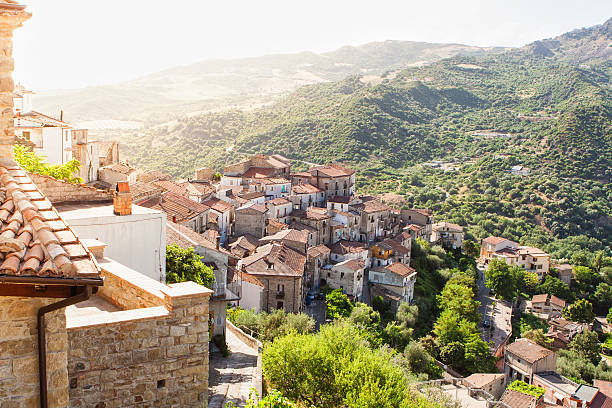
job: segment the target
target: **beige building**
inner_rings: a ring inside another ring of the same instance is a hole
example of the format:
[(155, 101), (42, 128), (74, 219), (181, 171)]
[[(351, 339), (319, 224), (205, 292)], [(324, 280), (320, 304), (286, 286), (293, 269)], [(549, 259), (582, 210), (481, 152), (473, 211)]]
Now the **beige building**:
[(331, 251), (329, 247), (323, 245), (319, 245), (308, 248), (307, 253), (306, 273), (305, 284), (312, 289), (313, 289), (317, 292), (320, 286), (322, 268), (331, 263), (330, 260)]
[(235, 210), (235, 218), (234, 231), (236, 235), (240, 235), (249, 234), (260, 239), (266, 235), (267, 219), (267, 214), (269, 211), (265, 206), (258, 204), (247, 204)]
[(571, 281), (573, 277), (573, 269), (571, 265), (567, 264), (563, 264), (559, 265), (555, 265), (554, 268), (557, 269), (559, 275), (559, 279), (566, 283), (569, 287), (571, 285)]
[[(247, 179), (252, 179), (270, 177), (284, 177), (286, 178), (290, 176), (290, 160), (278, 154), (270, 155), (266, 155), (258, 154), (234, 164), (226, 166), (223, 171), (223, 177), (237, 177)], [(221, 184), (224, 184), (222, 178)]]
[(364, 260), (349, 259), (334, 265), (329, 269), (325, 270), (323, 278), (325, 279), (327, 284), (333, 289), (340, 289), (354, 301), (361, 301), (363, 292), (365, 271), (364, 273), (365, 265)]
[(321, 244), (326, 245), (330, 245), (331, 235), (331, 217), (325, 208), (309, 207), (306, 211), (298, 210), (293, 210), (290, 216), (291, 221), (290, 228), (294, 228), (293, 223), (298, 222), (309, 226), (316, 231), (316, 240), (312, 246)]
[(525, 338), (519, 338), (514, 342), (506, 346), (504, 350), (504, 371), (507, 383), (518, 380), (531, 384), (533, 379), (533, 375), (539, 373), (556, 370), (556, 353), (541, 346), (529, 339)]
[(349, 209), (356, 211), (360, 216), (361, 225), (359, 231), (360, 236), (359, 240), (363, 242), (373, 242), (378, 239), (396, 235), (400, 229), (400, 219), (399, 214), (394, 213), (391, 208), (375, 197), (371, 196), (360, 196), (354, 198), (349, 204)]
[(321, 207), (325, 201), (325, 192), (312, 184), (307, 183), (303, 184), (293, 185), (291, 195), (289, 198), (296, 207), (304, 211), (309, 207), (315, 206), (316, 207)]
[(487, 266), (491, 259), (496, 258), (501, 259), (510, 265), (516, 265), (524, 269), (529, 272), (536, 274), (541, 281), (549, 273), (550, 265), (550, 255), (537, 248), (525, 246), (519, 246), (518, 243), (511, 241), (501, 237), (491, 237), (483, 239), (481, 246), (480, 261)]
[(476, 373), (466, 377), (463, 381), (464, 385), (470, 388), (484, 391), (492, 395), (495, 400), (498, 400), (502, 395), (505, 389), (505, 375), (502, 373)]
[(433, 224), (431, 227), (431, 242), (436, 244), (455, 249), (462, 248), (464, 234), (463, 227), (459, 226), (459, 225), (447, 222), (439, 222)]
[(566, 303), (564, 300), (553, 295), (543, 294), (533, 295), (532, 300), (528, 306), (528, 310), (540, 317), (546, 320), (550, 318), (561, 317)]
[[(284, 309), (288, 312), (297, 313), (302, 311), (304, 295), (303, 281), (306, 259), (306, 255), (299, 252), (283, 244), (274, 242), (257, 248), (254, 254), (239, 261), (238, 267), (240, 271), (255, 277), (263, 286), (263, 291), (260, 292), (261, 300), (249, 298), (248, 302), (261, 304), (263, 310), (268, 312), (277, 309)], [(243, 292), (241, 303), (246, 299)]]
[(129, 166), (129, 165), (121, 163), (114, 163), (98, 168), (98, 180), (103, 183), (109, 186), (110, 189), (114, 189), (118, 182), (128, 182), (131, 184), (137, 183), (138, 170)]
[(331, 246), (330, 259), (336, 263), (351, 259), (362, 260), (368, 268), (371, 266), (371, 256), (369, 247), (363, 243), (352, 241), (341, 240)]

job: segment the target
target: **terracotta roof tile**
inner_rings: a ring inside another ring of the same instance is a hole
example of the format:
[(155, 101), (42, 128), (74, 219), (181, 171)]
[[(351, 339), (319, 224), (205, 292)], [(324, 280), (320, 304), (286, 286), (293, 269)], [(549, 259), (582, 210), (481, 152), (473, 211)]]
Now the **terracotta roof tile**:
[(505, 351), (516, 355), (529, 363), (533, 363), (550, 355), (555, 353), (541, 346), (529, 339), (525, 338), (519, 338), (514, 342), (505, 347)]
[[(83, 277), (99, 277), (99, 270), (96, 263), (75, 235), (61, 218), (50, 203), (13, 160), (0, 159), (0, 259), (4, 259), (0, 267), (0, 275), (36, 276), (41, 277), (49, 276), (78, 278)], [(64, 239), (60, 240), (53, 230), (60, 232)], [(69, 241), (71, 245), (68, 250), (64, 245)], [(86, 270), (85, 276), (80, 274)]]

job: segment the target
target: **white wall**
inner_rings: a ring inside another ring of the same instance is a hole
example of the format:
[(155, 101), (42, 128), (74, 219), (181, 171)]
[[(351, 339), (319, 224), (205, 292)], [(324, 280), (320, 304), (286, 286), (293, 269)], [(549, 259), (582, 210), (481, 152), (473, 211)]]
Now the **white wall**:
[(240, 307), (244, 309), (251, 309), (257, 312), (261, 312), (261, 299), (264, 288), (254, 284), (242, 280), (242, 289), (241, 298), (239, 302)]
[(121, 216), (114, 215), (112, 204), (93, 206), (84, 206), (70, 205), (64, 206), (60, 204), (56, 206), (62, 217), (80, 237), (100, 240), (108, 245), (105, 250), (105, 255), (157, 281), (165, 282), (166, 216), (163, 212), (133, 205), (133, 215)]

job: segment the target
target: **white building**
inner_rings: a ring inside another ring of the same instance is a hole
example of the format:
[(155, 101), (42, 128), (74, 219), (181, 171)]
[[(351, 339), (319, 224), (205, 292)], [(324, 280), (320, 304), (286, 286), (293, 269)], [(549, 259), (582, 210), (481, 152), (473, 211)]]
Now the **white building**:
[(306, 183), (293, 186), (291, 190), (292, 192), (290, 199), (296, 207), (302, 210), (306, 211), (308, 207), (316, 206), (317, 207), (321, 207), (325, 201), (325, 192), (317, 187), (311, 184)]
[(265, 204), (269, 210), (267, 214), (269, 218), (274, 218), (281, 222), (285, 224), (289, 224), (290, 220), (290, 215), (292, 212), (293, 206), (292, 202), (284, 198), (277, 198), (267, 201)]
[(14, 93), (14, 113), (15, 117), (14, 122), (16, 136), (21, 139), (32, 143), (34, 152), (46, 157), (46, 161), (51, 164), (60, 165), (65, 164), (73, 159), (72, 150), (72, 137), (71, 133), (72, 127), (69, 123), (62, 121), (63, 118), (57, 119), (33, 110), (31, 96), (33, 92), (25, 90), (23, 87), (17, 87)]
[(341, 262), (332, 266), (331, 269), (327, 269), (321, 277), (325, 279), (327, 284), (333, 289), (340, 289), (355, 301), (360, 301), (362, 298), (363, 289), (365, 277), (365, 262), (362, 260), (350, 259)]
[(256, 190), (263, 192), (265, 196), (266, 201), (271, 200), (276, 198), (287, 197), (291, 194), (291, 181), (287, 179), (281, 178), (268, 178), (255, 181), (256, 185)]
[(217, 224), (218, 231), (220, 235), (222, 246), (227, 241), (227, 237), (233, 233), (234, 213), (234, 206), (222, 200), (216, 198), (212, 198), (201, 203), (211, 208), (210, 209), (208, 219), (209, 224), (212, 222)]
[(410, 303), (414, 297), (414, 285), (416, 281), (417, 274), (416, 270), (402, 263), (392, 263), (392, 264), (369, 270), (369, 281), (374, 284), (378, 284), (395, 293), (401, 298), (401, 301)]
[(352, 241), (341, 240), (332, 245), (330, 257), (333, 262), (340, 262), (351, 259), (360, 260), (364, 261), (366, 267), (370, 267), (371, 263), (370, 252), (369, 248), (366, 244)]
[(133, 205), (131, 215), (114, 215), (112, 203), (92, 203), (83, 204), (77, 203), (56, 204), (55, 207), (60, 215), (82, 239), (95, 239), (108, 244), (105, 253), (114, 260), (151, 278), (161, 282), (165, 282), (166, 255), (166, 214), (160, 211)]

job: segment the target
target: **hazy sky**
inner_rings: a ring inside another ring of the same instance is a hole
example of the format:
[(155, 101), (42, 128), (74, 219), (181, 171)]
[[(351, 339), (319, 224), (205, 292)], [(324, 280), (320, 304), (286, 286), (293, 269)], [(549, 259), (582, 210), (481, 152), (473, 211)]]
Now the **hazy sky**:
[(602, 23), (612, 15), (612, 0), (388, 0), (312, 0), (306, 1), (286, 0), (103, 0), (21, 0), (34, 15), (15, 35), (15, 78), (34, 90), (80, 87), (124, 81), (167, 68), (208, 59), (222, 59), (304, 51), (329, 51), (344, 45), (354, 45), (390, 39), (436, 42), (451, 42), (484, 46), (520, 46), (538, 39), (551, 37), (573, 29)]

